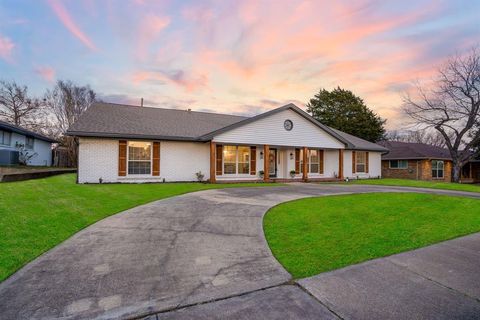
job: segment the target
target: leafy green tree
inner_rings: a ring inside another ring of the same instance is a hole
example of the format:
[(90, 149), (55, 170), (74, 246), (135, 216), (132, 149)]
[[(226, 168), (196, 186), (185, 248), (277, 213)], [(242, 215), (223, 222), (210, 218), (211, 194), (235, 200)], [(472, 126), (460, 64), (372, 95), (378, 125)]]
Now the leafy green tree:
[(313, 117), (323, 124), (372, 142), (378, 141), (384, 138), (385, 132), (384, 125), (386, 121), (379, 116), (367, 107), (362, 99), (354, 94), (350, 91), (339, 87), (331, 91), (321, 89), (310, 101), (307, 105), (307, 112), (311, 113)]

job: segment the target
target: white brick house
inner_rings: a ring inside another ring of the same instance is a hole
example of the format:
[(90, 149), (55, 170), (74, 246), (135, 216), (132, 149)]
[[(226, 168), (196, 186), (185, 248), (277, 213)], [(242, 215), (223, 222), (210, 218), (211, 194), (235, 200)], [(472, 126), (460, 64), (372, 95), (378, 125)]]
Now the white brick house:
[(68, 134), (79, 137), (78, 183), (118, 182), (145, 182), (196, 181), (196, 172), (202, 172), (210, 182), (277, 180), (331, 180), (360, 177), (365, 178), (381, 176), (381, 155), (388, 149), (323, 125), (293, 104), (287, 105), (250, 118), (229, 115), (189, 111), (96, 103), (69, 129)]

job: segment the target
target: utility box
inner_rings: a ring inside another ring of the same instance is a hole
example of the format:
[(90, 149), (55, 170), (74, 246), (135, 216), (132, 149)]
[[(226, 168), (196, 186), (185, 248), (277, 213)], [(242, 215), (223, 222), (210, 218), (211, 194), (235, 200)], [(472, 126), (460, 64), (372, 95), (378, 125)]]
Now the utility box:
[(0, 165), (17, 165), (19, 162), (19, 151), (13, 150), (4, 149), (0, 149)]

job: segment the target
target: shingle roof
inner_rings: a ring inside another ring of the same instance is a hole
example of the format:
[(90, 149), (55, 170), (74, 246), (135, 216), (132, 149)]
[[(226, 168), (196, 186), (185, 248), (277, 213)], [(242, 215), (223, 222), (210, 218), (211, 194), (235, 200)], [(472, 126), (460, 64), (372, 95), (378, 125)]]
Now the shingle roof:
[(350, 142), (353, 146), (351, 149), (356, 150), (365, 150), (374, 151), (387, 152), (388, 150), (389, 149), (381, 145), (374, 143), (368, 141), (352, 135), (336, 129), (332, 128), (329, 128), (332, 130), (342, 137)]
[(214, 130), (222, 128), (245, 119), (245, 117), (231, 115), (201, 112), (182, 110), (133, 106), (105, 103), (96, 103), (88, 109), (72, 127), (68, 129), (68, 134), (82, 136), (101, 136), (129, 138), (146, 138), (159, 139), (166, 138), (174, 140), (193, 140)]
[(48, 137), (29, 130), (23, 128), (18, 126), (13, 125), (9, 123), (2, 121), (0, 121), (0, 129), (28, 136), (31, 136), (37, 139), (53, 143), (57, 142), (57, 141), (53, 139)]
[(386, 148), (321, 124), (295, 105), (291, 104), (251, 117), (246, 117), (223, 114), (169, 109), (133, 106), (107, 103), (94, 103), (67, 132), (67, 135), (101, 137), (159, 139), (197, 141), (208, 141), (216, 134), (223, 132), (281, 111), (287, 109), (291, 109), (321, 128), (346, 145), (347, 149), (382, 151), (388, 151)]
[(384, 146), (390, 150), (388, 154), (382, 155), (382, 160), (394, 160), (421, 159), (436, 159), (451, 160), (450, 154), (448, 150), (443, 148), (420, 143), (412, 143), (392, 141), (384, 141), (380, 143), (378, 143)]

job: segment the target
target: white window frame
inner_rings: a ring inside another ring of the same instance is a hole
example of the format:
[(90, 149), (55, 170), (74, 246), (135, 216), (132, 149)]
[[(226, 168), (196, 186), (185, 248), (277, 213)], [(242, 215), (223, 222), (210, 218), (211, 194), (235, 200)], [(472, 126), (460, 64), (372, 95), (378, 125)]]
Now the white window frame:
[[(127, 141), (127, 163), (126, 170), (127, 176), (136, 177), (150, 177), (152, 176), (153, 166), (153, 143), (150, 141), (144, 141), (130, 140), (132, 141)], [(132, 143), (136, 143), (134, 142), (141, 143), (146, 143), (150, 144), (150, 160), (134, 160), (136, 159), (130, 160), (129, 144)], [(129, 171), (130, 161), (139, 162), (150, 162), (150, 174), (134, 174), (129, 173)]]
[[(355, 173), (361, 173), (359, 174), (366, 173), (367, 161), (367, 156), (368, 156), (366, 151), (356, 151), (355, 156)], [(358, 159), (359, 159), (359, 154), (360, 154), (363, 153), (364, 155), (364, 162), (362, 163), (360, 163)], [(361, 165), (363, 165), (363, 171), (358, 170), (358, 166)]]
[[(229, 177), (236, 176), (241, 177), (250, 176), (251, 168), (251, 158), (252, 154), (251, 149), (249, 146), (235, 145), (225, 145), (223, 146), (222, 157), (222, 175), (227, 176), (231, 176)], [(235, 173), (225, 173), (225, 147), (235, 147)], [(247, 164), (248, 164), (248, 173), (239, 173), (239, 164), (245, 162), (239, 162), (239, 147), (244, 147), (249, 149), (249, 156)]]
[[(307, 166), (307, 174), (317, 175), (321, 175), (320, 170), (320, 165), (323, 159), (321, 159), (321, 149), (311, 148), (313, 149), (311, 149), (310, 148), (306, 150), (308, 151), (307, 156), (308, 165)], [(317, 152), (318, 158), (318, 162), (314, 163), (318, 165), (318, 172), (312, 172), (311, 168), (312, 162), (311, 157), (312, 159), (311, 150), (316, 150)], [(303, 149), (300, 149), (300, 162), (299, 160), (300, 166), (300, 173), (303, 174)]]
[[(432, 179), (444, 179), (445, 177), (445, 162), (442, 160), (431, 160), (432, 173)], [(438, 175), (438, 171), (440, 171), (438, 167), (438, 164), (441, 163), (441, 169), (442, 175), (440, 178)], [(436, 171), (436, 176), (435, 178), (433, 172)], [(434, 162), (436, 162), (436, 167), (433, 166)]]
[[(396, 169), (394, 170), (401, 169), (408, 169), (408, 160), (389, 160), (389, 168), (392, 169)], [(397, 163), (397, 167), (392, 167), (392, 162), (393, 162), (396, 161)], [(400, 162), (401, 163), (407, 164), (404, 166), (400, 166)]]
[[(7, 146), (11, 146), (11, 141), (12, 133), (8, 131), (2, 130), (0, 130), (0, 145)], [(5, 137), (8, 136), (8, 143), (5, 143)]]

